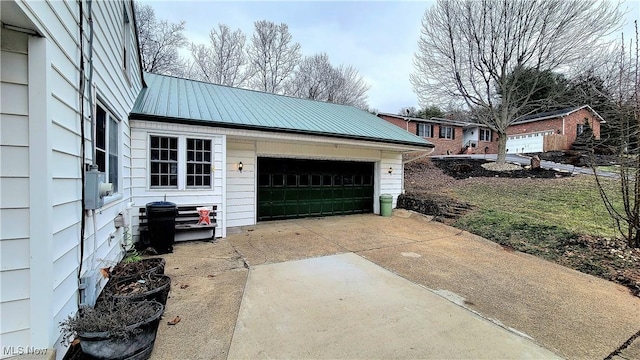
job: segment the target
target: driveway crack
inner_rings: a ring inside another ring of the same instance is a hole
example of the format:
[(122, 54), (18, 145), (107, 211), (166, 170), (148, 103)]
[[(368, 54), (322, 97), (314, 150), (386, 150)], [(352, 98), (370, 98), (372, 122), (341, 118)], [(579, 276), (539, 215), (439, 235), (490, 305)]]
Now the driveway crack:
[(614, 358), (615, 356), (620, 355), (620, 353), (630, 346), (636, 339), (640, 338), (640, 330), (633, 335), (625, 342), (618, 348), (611, 353), (606, 357), (605, 356), (604, 360), (610, 360)]

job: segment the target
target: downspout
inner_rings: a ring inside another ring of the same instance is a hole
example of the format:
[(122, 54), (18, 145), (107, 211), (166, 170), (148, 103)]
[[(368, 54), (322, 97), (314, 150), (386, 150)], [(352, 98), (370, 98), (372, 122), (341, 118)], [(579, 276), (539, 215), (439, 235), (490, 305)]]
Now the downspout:
[(81, 278), (84, 254), (84, 239), (86, 223), (85, 212), (86, 212), (85, 203), (85, 163), (86, 159), (85, 146), (85, 132), (84, 109), (84, 94), (85, 90), (84, 63), (84, 42), (83, 25), (84, 21), (83, 2), (79, 0), (79, 11), (80, 51), (80, 74), (79, 89), (80, 113), (81, 151), (82, 155), (81, 159), (81, 181), (82, 185), (81, 198), (81, 218), (80, 241), (80, 256), (77, 276), (79, 280)]
[[(82, 188), (81, 201), (81, 212), (80, 247), (80, 255), (78, 271), (78, 279), (82, 278), (81, 277), (84, 261), (85, 230), (86, 226), (85, 190), (86, 182), (85, 172), (86, 154), (85, 137), (86, 139), (85, 120), (85, 101), (84, 99), (87, 87), (84, 51), (84, 21), (83, 0), (79, 0), (79, 10), (80, 50), (80, 80), (79, 89), (80, 111), (81, 150), (82, 154), (81, 173)], [(92, 5), (91, 0), (87, 0), (87, 8), (89, 28), (88, 55), (89, 70), (88, 77), (89, 88), (91, 87), (93, 74), (93, 65), (92, 61), (93, 45), (93, 36)], [(91, 94), (89, 94), (89, 108), (91, 112), (91, 131), (92, 163), (91, 168), (95, 168), (95, 129), (93, 111), (93, 100)], [(93, 217), (95, 222), (95, 210), (93, 210)], [(94, 248), (95, 246), (95, 238), (94, 240)]]
[(425, 157), (430, 155), (435, 151), (435, 147), (427, 151), (424, 151), (424, 153), (414, 158), (407, 160), (403, 161), (403, 165)]
[[(88, 55), (89, 69), (88, 82), (91, 90), (93, 83), (92, 81), (93, 75), (93, 61), (92, 57), (93, 53), (93, 39), (94, 31), (93, 27), (92, 10), (92, 0), (85, 0), (87, 1), (89, 17), (89, 32), (90, 30), (88, 45)], [(91, 112), (91, 130), (92, 164), (92, 168), (97, 168), (95, 161), (96, 156), (95, 133), (95, 122), (93, 108), (94, 110), (93, 96), (90, 92), (89, 97), (89, 108)]]
[(562, 134), (564, 137), (565, 133), (565, 116), (562, 116)]

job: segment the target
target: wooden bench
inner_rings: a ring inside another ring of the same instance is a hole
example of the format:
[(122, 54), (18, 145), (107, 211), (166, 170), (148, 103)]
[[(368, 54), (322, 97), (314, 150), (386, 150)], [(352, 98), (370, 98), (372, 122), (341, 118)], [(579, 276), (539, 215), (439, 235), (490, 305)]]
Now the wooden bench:
[[(177, 208), (177, 212), (175, 222), (176, 237), (179, 233), (193, 231), (212, 230), (211, 240), (215, 238), (216, 217), (217, 205), (207, 206), (212, 208), (209, 215), (211, 224), (198, 224), (200, 217), (197, 208), (200, 207), (206, 207), (199, 205), (179, 205)], [(149, 228), (146, 207), (141, 207), (139, 210), (139, 226), (138, 228), (141, 240), (144, 244), (147, 240)]]

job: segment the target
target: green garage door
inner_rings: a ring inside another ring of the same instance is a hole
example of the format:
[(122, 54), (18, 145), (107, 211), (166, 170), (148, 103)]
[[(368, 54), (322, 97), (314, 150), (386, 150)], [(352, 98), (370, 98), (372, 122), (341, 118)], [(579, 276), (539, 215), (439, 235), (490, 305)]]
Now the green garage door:
[(371, 213), (373, 209), (373, 163), (357, 162), (264, 158), (258, 158), (258, 221), (267, 220), (362, 213)]

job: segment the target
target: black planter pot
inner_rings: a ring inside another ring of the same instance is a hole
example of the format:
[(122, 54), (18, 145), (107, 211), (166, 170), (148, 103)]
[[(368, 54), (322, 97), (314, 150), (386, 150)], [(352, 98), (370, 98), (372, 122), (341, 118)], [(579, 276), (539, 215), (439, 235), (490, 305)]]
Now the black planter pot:
[(127, 339), (122, 339), (116, 338), (109, 332), (100, 332), (78, 333), (81, 348), (84, 353), (97, 359), (108, 360), (121, 360), (125, 359), (132, 360), (137, 360), (148, 359), (153, 349), (160, 318), (164, 311), (164, 305), (156, 302), (158, 309), (154, 315), (147, 319), (141, 322), (127, 326), (127, 329), (139, 329), (139, 332)]
[[(141, 278), (151, 274), (163, 275), (166, 262), (163, 258), (155, 257), (157, 258), (147, 258), (136, 262), (123, 264), (118, 264), (112, 271), (111, 276), (112, 280), (119, 281), (134, 278)], [(139, 271), (140, 268), (144, 268), (146, 270)]]
[(140, 281), (144, 281), (146, 279), (132, 278), (116, 282), (114, 286), (110, 288), (110, 296), (117, 300), (138, 301), (145, 300), (156, 301), (164, 305), (165, 305), (167, 300), (170, 289), (171, 281), (170, 277), (163, 275), (158, 276), (156, 275), (147, 276), (147, 279), (159, 279), (165, 283), (158, 287), (145, 292), (132, 294), (119, 294), (117, 289), (123, 289), (128, 285)]

